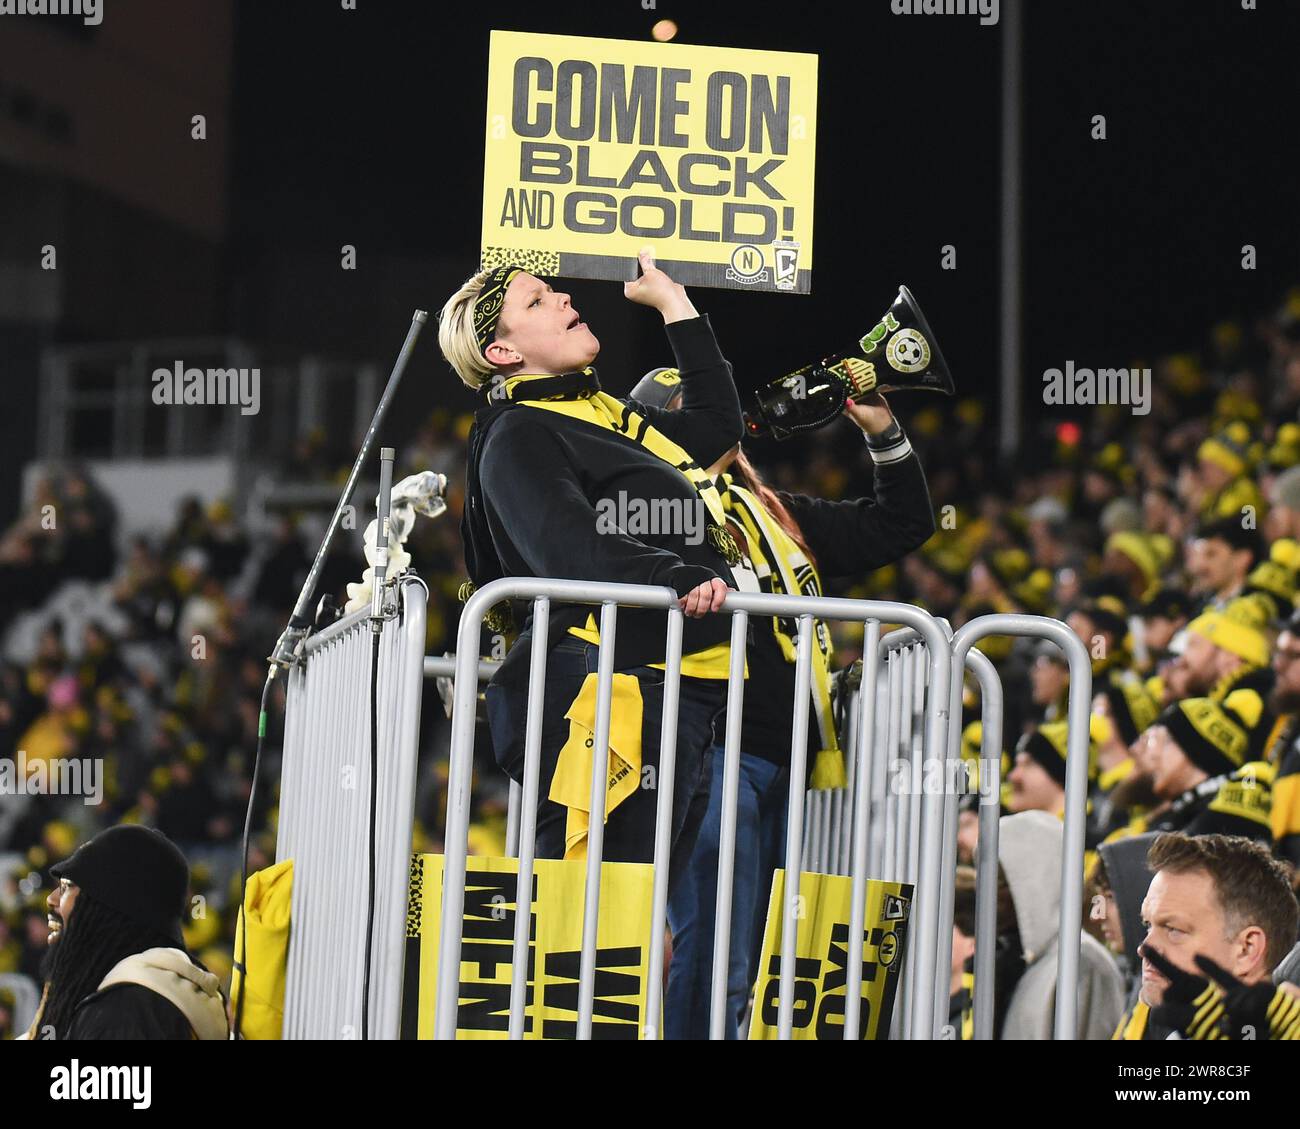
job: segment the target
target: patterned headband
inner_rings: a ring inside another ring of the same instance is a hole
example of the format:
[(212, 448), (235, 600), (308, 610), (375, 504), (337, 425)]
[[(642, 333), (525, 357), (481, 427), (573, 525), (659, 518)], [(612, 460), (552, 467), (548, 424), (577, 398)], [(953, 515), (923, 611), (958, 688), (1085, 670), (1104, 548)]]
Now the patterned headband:
[(507, 264), (495, 269), (487, 279), (474, 305), (473, 314), (474, 329), (480, 352), (484, 349), (494, 336), (501, 314), (508, 285), (517, 274), (522, 273), (524, 268)]

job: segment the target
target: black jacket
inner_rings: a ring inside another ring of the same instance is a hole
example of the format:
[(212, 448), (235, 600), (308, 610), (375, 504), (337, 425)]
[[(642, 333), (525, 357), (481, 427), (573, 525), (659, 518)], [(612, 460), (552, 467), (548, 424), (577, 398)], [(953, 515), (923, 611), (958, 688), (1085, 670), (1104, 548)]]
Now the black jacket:
[[(896, 561), (928, 540), (936, 527), (926, 479), (918, 456), (913, 452), (904, 457), (874, 464), (874, 498), (834, 501), (778, 492), (816, 559), (817, 570), (824, 583), (837, 579), (861, 580), (866, 573)], [(779, 764), (790, 764), (792, 706), (795, 681), (795, 664), (786, 661), (767, 619), (756, 623), (748, 655), (749, 676), (745, 684), (741, 742), (743, 752)], [(810, 710), (809, 729), (810, 751), (819, 748), (817, 722)], [(890, 451), (907, 451), (904, 438), (889, 447)], [(811, 754), (807, 765), (810, 773), (813, 763)]]
[[(727, 563), (706, 538), (689, 537), (684, 531), (657, 532), (638, 538), (599, 530), (597, 505), (603, 501), (617, 505), (619, 499), (674, 500), (697, 506), (698, 495), (684, 476), (624, 434), (542, 409), (504, 402), (480, 409), (471, 435), (462, 533), (469, 576), (479, 588), (500, 576), (541, 577), (668, 586), (680, 596), (716, 576), (735, 586)], [(707, 466), (742, 438), (743, 423), (730, 365), (722, 356), (706, 315), (665, 326), (682, 378), (683, 398), (680, 412), (637, 406), (637, 410), (656, 428)], [(615, 666), (620, 669), (664, 660), (666, 619), (664, 612), (621, 609), (616, 626)], [(729, 616), (707, 616), (684, 623), (684, 654), (726, 641), (730, 632)], [(556, 643), (571, 626), (583, 624), (592, 606), (552, 604), (550, 639)], [(527, 672), (526, 648), (515, 646), (496, 678), (510, 681), (515, 664)]]
[(95, 993), (79, 1004), (69, 1024), (67, 1040), (191, 1040), (196, 1037), (191, 1025), (179, 1009), (163, 996), (144, 986), (131, 983), (118, 983)]

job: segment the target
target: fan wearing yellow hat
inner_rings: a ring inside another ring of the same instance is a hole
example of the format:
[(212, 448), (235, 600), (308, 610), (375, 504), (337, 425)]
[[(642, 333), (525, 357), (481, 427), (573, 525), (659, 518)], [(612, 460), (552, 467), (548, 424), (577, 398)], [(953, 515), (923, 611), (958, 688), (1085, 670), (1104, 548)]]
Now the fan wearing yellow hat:
[(1288, 567), (1271, 559), (1258, 564), (1248, 576), (1242, 595), (1258, 597), (1268, 607), (1271, 621), (1280, 621), (1288, 618), (1294, 608), (1297, 586), (1295, 573)]
[(1103, 553), (1102, 572), (1119, 577), (1127, 584), (1130, 600), (1141, 600), (1158, 590), (1161, 577), (1174, 558), (1175, 548), (1172, 539), (1165, 535), (1126, 530), (1112, 533), (1106, 541)]
[(1206, 696), (1223, 703), (1232, 695), (1239, 719), (1248, 731), (1252, 759), (1261, 756), (1276, 717), (1268, 705), (1268, 696), (1273, 688), (1274, 677), (1269, 665), (1272, 645), (1269, 604), (1254, 595), (1233, 600), (1224, 610), (1208, 610), (1188, 625), (1185, 651), (1174, 665), (1183, 677), (1174, 683), (1190, 694)]
[(1240, 518), (1244, 507), (1250, 506), (1255, 513), (1263, 513), (1266, 508), (1257, 486), (1249, 476), (1263, 453), (1246, 423), (1237, 419), (1202, 443), (1197, 453), (1197, 475), (1200, 499), (1199, 507), (1202, 518), (1211, 520), (1221, 518)]

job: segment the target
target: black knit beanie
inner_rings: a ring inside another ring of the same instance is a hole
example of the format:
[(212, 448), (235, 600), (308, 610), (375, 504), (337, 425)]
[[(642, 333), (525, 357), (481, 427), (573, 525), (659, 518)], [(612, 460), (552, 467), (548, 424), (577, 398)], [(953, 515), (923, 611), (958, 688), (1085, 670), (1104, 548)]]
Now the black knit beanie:
[(50, 868), (54, 877), (67, 879), (89, 893), (99, 902), (115, 910), (134, 923), (151, 928), (184, 949), (181, 923), (187, 908), (189, 869), (185, 858), (176, 845), (160, 832), (137, 825), (120, 825), (106, 830), (83, 844), (68, 859)]

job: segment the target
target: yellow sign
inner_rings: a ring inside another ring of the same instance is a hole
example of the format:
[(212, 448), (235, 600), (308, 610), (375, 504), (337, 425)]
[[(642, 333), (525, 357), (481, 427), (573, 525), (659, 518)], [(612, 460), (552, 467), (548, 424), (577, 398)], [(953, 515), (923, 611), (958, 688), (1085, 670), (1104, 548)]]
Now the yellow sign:
[[(800, 900), (796, 907), (797, 937), (793, 992), (793, 1039), (842, 1041), (848, 965), (852, 883), (848, 877), (805, 873), (800, 878)], [(901, 972), (913, 889), (910, 885), (872, 881), (868, 883), (861, 950), (862, 978), (859, 1035), (862, 1039), (887, 1039), (893, 1005)], [(774, 878), (749, 1034), (750, 1039), (776, 1039), (778, 1027), (784, 869), (778, 870)]]
[(490, 40), (482, 226), (482, 258), (485, 269), (512, 261), (539, 275), (630, 281), (638, 248), (653, 245), (658, 265), (683, 284), (808, 294), (811, 288), (815, 149), (817, 55), (494, 31)]
[[(471, 857), (467, 860), (457, 1038), (467, 1040), (507, 1039), (508, 1034), (512, 955), (518, 892), (518, 859)], [(539, 859), (535, 861), (524, 1035), (526, 1039), (572, 1039), (576, 1036), (586, 863)], [(653, 873), (649, 864), (603, 863), (592, 1032), (594, 1039), (638, 1039), (644, 1036)], [(402, 1038), (428, 1039), (433, 1037), (444, 857), (430, 854), (413, 856), (408, 908)]]

